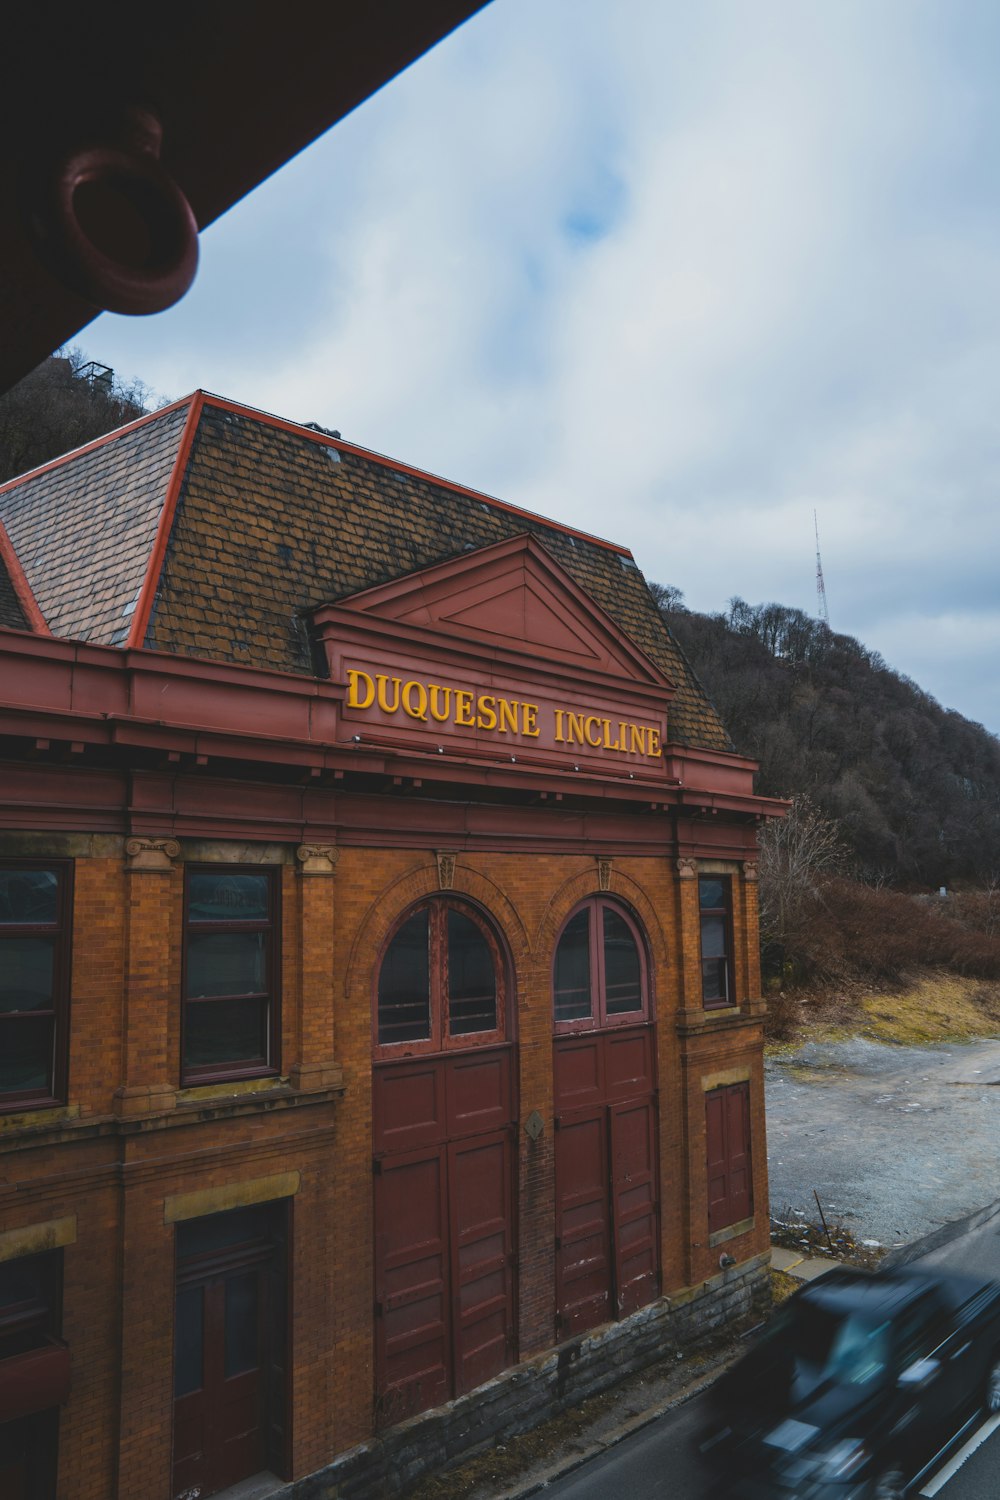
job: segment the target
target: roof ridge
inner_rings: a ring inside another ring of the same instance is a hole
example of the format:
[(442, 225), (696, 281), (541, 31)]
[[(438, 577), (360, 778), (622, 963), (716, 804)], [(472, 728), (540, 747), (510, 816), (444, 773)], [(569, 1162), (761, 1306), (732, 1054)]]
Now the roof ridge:
[(110, 443), (142, 426), (147, 425), (183, 407), (204, 393), (195, 391), (158, 409), (108, 432), (37, 466), (0, 484), (0, 495), (45, 472), (56, 468), (90, 451)]
[(237, 414), (244, 413), (282, 430), (294, 432), (327, 447), (334, 447), (398, 472), (525, 518), (566, 535), (577, 537), (623, 556), (633, 558), (631, 549), (602, 537), (565, 524), (492, 495), (354, 443), (318, 432), (309, 426), (207, 391), (199, 391), (205, 404)]

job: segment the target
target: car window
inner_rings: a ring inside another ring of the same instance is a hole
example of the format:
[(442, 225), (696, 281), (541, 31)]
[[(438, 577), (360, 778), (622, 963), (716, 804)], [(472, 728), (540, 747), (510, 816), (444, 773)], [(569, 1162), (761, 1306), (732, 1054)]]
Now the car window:
[(884, 1377), (888, 1364), (889, 1342), (889, 1325), (886, 1321), (876, 1322), (859, 1314), (841, 1315), (820, 1306), (804, 1303), (799, 1306), (796, 1333), (796, 1362), (805, 1374), (817, 1381), (828, 1380), (840, 1385), (865, 1385)]
[(903, 1369), (930, 1354), (943, 1337), (940, 1309), (934, 1299), (927, 1296), (905, 1310), (897, 1320), (896, 1331), (896, 1344), (899, 1367)]

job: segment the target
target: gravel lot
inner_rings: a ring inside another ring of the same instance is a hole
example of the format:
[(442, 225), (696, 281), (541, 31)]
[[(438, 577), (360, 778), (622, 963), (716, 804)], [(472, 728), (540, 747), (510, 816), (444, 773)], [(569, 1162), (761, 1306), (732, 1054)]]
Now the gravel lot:
[(915, 1238), (1000, 1198), (1000, 1040), (906, 1048), (858, 1039), (834, 1043), (808, 1043), (795, 1051), (769, 1059), (766, 1069), (769, 1174), (772, 1216), (785, 1219), (789, 1208), (816, 1220), (815, 1187), (829, 1222), (841, 1222), (857, 1236), (889, 1246)]

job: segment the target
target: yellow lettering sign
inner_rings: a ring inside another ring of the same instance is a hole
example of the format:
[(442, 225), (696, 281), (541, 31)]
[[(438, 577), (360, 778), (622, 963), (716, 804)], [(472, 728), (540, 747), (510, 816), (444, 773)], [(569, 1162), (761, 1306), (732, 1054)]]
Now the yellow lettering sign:
[(541, 739), (544, 730), (551, 731), (551, 743), (607, 753), (655, 758), (661, 755), (660, 733), (656, 727), (561, 707), (545, 711), (551, 715), (545, 724), (538, 722), (542, 710), (537, 703), (491, 694), (378, 672), (373, 675), (359, 668), (347, 669), (346, 708), (362, 712), (373, 708), (390, 717), (401, 714), (418, 723), (446, 725), (529, 739)]

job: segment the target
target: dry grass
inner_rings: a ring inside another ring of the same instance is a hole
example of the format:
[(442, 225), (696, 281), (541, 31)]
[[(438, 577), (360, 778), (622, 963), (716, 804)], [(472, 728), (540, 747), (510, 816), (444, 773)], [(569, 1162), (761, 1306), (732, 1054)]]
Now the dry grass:
[(777, 1024), (769, 1027), (768, 1052), (773, 1055), (792, 1050), (806, 1040), (838, 1041), (859, 1035), (882, 1042), (909, 1045), (1000, 1037), (1000, 982), (930, 970), (893, 989), (878, 990), (858, 984), (784, 993), (772, 1004)]
[(864, 1002), (863, 1034), (876, 1040), (910, 1044), (944, 1041), (960, 1041), (1000, 1035), (1000, 983), (947, 974), (927, 974), (897, 993), (868, 996)]

